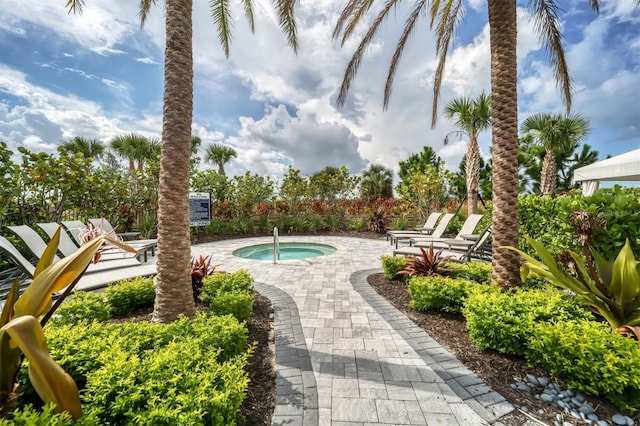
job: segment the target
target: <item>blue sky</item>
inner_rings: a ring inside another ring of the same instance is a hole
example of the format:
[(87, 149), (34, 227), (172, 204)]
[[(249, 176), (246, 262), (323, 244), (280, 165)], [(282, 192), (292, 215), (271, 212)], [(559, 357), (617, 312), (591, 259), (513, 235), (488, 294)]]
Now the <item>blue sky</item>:
[[(308, 175), (328, 166), (346, 166), (355, 174), (372, 162), (396, 169), (399, 162), (430, 144), (447, 163), (447, 168), (457, 169), (467, 142), (450, 135), (451, 143), (444, 147), (443, 137), (455, 127), (441, 115), (435, 129), (430, 126), (433, 72), (436, 65), (433, 37), (423, 19), (400, 63), (389, 110), (382, 112), (383, 89), (389, 60), (412, 2), (406, 2), (386, 24), (370, 48), (344, 108), (336, 109), (335, 100), (344, 70), (359, 37), (341, 47), (331, 40), (332, 29), (345, 0), (299, 0), (297, 8), (299, 51), (297, 56), (288, 49), (268, 0), (256, 0), (256, 32), (252, 36), (240, 8), (236, 11), (230, 59), (224, 57), (205, 1), (194, 1), (194, 133), (206, 143), (223, 143), (235, 148), (239, 156), (226, 167), (231, 175), (249, 171), (281, 178), (289, 164)], [(154, 9), (145, 27), (140, 29), (135, 2), (124, 0), (88, 0), (83, 16), (67, 15), (63, 2), (0, 0), (0, 138), (14, 149), (21, 145), (35, 151), (53, 151), (62, 139), (77, 136), (101, 139), (105, 144), (121, 133), (136, 132), (159, 138), (162, 119), (162, 68), (164, 45), (163, 10)], [(586, 142), (598, 150), (601, 158), (640, 148), (640, 11), (634, 7), (635, 0), (602, 1), (600, 14), (592, 12), (586, 0), (561, 0), (565, 49), (575, 88), (573, 110), (591, 120), (592, 132)], [(448, 59), (440, 102), (441, 107), (455, 96), (475, 96), (489, 89), (490, 64), (486, 1), (472, 0), (465, 3), (467, 12)], [(524, 8), (519, 11), (519, 121), (536, 112), (564, 112), (552, 74)], [(480, 135), (481, 152), (489, 156), (490, 132)]]

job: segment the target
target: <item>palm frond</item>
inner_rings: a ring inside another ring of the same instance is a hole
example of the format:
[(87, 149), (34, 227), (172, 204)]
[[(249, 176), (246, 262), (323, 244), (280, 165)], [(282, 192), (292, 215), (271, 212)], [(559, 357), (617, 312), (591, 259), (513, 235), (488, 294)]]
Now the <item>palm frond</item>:
[(275, 6), (279, 17), (281, 27), (291, 48), (297, 53), (297, 32), (294, 11), (296, 0), (273, 0)]
[(217, 25), (218, 34), (218, 38), (223, 48), (224, 53), (226, 57), (229, 57), (230, 52), (231, 34), (231, 28), (233, 25), (230, 7), (229, 0), (211, 0), (210, 3), (211, 14), (215, 24)]
[[(599, 5), (600, 1), (598, 0), (589, 0), (589, 3), (594, 11), (597, 12), (599, 12)], [(637, 0), (637, 6), (640, 6), (640, 0)]]
[[(437, 19), (436, 31), (437, 35), (436, 44), (436, 51), (439, 55), (439, 60), (434, 79), (433, 94), (432, 119), (432, 127), (435, 127), (437, 120), (437, 114), (438, 104), (446, 60), (447, 54), (458, 24), (462, 19), (464, 15), (464, 9), (462, 6), (462, 0), (446, 0), (445, 4), (438, 9), (431, 9), (432, 19), (432, 24)], [(440, 1), (436, 1), (440, 5)]]
[(361, 1), (369, 1), (367, 0), (350, 0), (342, 11), (337, 21), (333, 31), (332, 37), (333, 41), (337, 39), (342, 31), (344, 26), (348, 19), (353, 13), (355, 9)]
[(355, 9), (351, 15), (350, 21), (344, 31), (343, 36), (341, 42), (341, 46), (343, 46), (347, 40), (353, 33), (357, 25), (365, 14), (370, 8), (373, 3), (373, 0), (363, 0), (359, 7)]
[(141, 27), (145, 25), (151, 6), (151, 5), (155, 5), (157, 4), (157, 0), (140, 0), (139, 5), (139, 14), (141, 23)]
[(398, 64), (407, 42), (408, 38), (412, 34), (421, 12), (426, 8), (426, 0), (421, 0), (416, 2), (414, 9), (411, 12), (405, 24), (405, 27), (396, 47), (394, 54), (391, 60), (386, 82), (384, 94), (383, 110), (387, 110), (391, 94), (393, 82)]
[(387, 1), (384, 7), (380, 12), (363, 38), (357, 48), (347, 66), (343, 79), (337, 101), (338, 107), (342, 107), (346, 101), (346, 97), (352, 82), (356, 75), (363, 56), (368, 46), (377, 32), (381, 24), (387, 16), (392, 7), (400, 0), (387, 0)]
[(245, 16), (246, 16), (252, 33), (254, 33), (255, 29), (254, 12), (254, 5), (252, 0), (243, 0), (243, 3), (245, 12)]
[(83, 11), (83, 8), (85, 4), (85, 0), (68, 0), (66, 4), (66, 8), (68, 9), (68, 13), (78, 14), (81, 15)]
[[(572, 101), (572, 84), (562, 44), (563, 37), (559, 27), (560, 25), (558, 14), (559, 9), (554, 0), (532, 0), (529, 3), (534, 12), (534, 28), (536, 32), (542, 40), (546, 52), (554, 72), (554, 78), (562, 94), (562, 98), (568, 113), (570, 112)], [(594, 7), (594, 0), (590, 2)]]

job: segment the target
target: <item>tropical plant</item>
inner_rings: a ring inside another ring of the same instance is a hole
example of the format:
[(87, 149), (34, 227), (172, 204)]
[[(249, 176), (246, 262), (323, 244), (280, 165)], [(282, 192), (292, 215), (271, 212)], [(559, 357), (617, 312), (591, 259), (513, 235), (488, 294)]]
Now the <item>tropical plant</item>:
[(445, 201), (446, 189), (445, 183), (447, 179), (448, 173), (443, 167), (437, 167), (429, 165), (422, 171), (413, 171), (406, 179), (397, 185), (396, 191), (401, 198), (411, 202), (418, 206), (421, 219), (425, 220), (429, 212), (438, 211)]
[(93, 139), (77, 136), (63, 141), (60, 146), (65, 150), (74, 154), (78, 153), (82, 153), (85, 158), (92, 158), (99, 161), (105, 151), (105, 146), (97, 139)]
[(483, 92), (476, 98), (465, 97), (453, 99), (444, 109), (445, 118), (456, 119), (455, 124), (461, 131), (469, 137), (465, 163), (468, 212), (475, 215), (478, 211), (477, 202), (481, 163), (481, 157), (477, 137), (480, 132), (491, 127), (491, 98)]
[(397, 273), (411, 277), (416, 276), (443, 276), (451, 271), (447, 264), (447, 263), (451, 258), (451, 256), (442, 256), (443, 248), (435, 251), (432, 243), (426, 251), (423, 247), (419, 247), (422, 256), (409, 256), (407, 260), (406, 266)]
[[(193, 97), (192, 0), (165, 0), (164, 5), (166, 47), (165, 52), (163, 108), (163, 120), (158, 209), (158, 248), (156, 294), (153, 320), (167, 322), (177, 319), (181, 313), (189, 317), (195, 316), (195, 306), (189, 294), (190, 282), (190, 232), (188, 212), (191, 147), (190, 143), (193, 112)], [(232, 16), (229, 1), (213, 0), (209, 3), (213, 19), (218, 29), (218, 37), (224, 52), (228, 58), (231, 36)], [(280, 0), (275, 3), (280, 24), (290, 46), (297, 52), (296, 25), (294, 15), (295, 0)], [(146, 22), (151, 6), (157, 4), (157, 0), (145, 0), (140, 2), (141, 25)], [(254, 26), (254, 2), (244, 1), (244, 11), (253, 32)], [(86, 0), (67, 0), (66, 6), (70, 12), (81, 13)]]
[(127, 160), (129, 164), (129, 170), (133, 171), (136, 167), (137, 162), (137, 169), (141, 171), (146, 161), (157, 158), (160, 154), (160, 145), (159, 140), (132, 133), (115, 137), (111, 143), (111, 148), (121, 157)]
[(237, 157), (237, 152), (231, 147), (226, 146), (221, 144), (212, 144), (206, 147), (206, 152), (205, 161), (213, 163), (218, 166), (218, 173), (223, 176), (226, 176), (224, 165), (229, 162), (233, 158)]
[[(493, 255), (493, 279), (505, 288), (519, 285), (520, 279), (516, 253), (502, 247), (507, 246), (517, 246), (519, 234), (517, 204), (518, 191), (517, 64), (517, 2), (512, 0), (487, 0), (491, 62), (492, 134), (493, 158)], [(411, 11), (392, 57), (385, 87), (383, 108), (388, 108), (395, 73), (406, 44), (418, 20), (429, 6), (431, 27), (435, 26), (436, 50), (439, 56), (433, 87), (432, 125), (436, 123), (438, 102), (448, 51), (464, 12), (461, 0), (439, 0), (435, 1), (415, 0)], [(533, 10), (534, 26), (548, 53), (556, 81), (560, 87), (563, 100), (569, 111), (571, 106), (571, 82), (562, 44), (558, 8), (555, 1), (533, 1), (528, 4)], [(350, 86), (356, 75), (364, 54), (384, 21), (400, 2), (399, 0), (387, 1), (360, 42), (346, 69), (337, 102), (340, 107), (344, 105)], [(372, 5), (374, 0), (350, 0), (340, 14), (333, 33), (334, 39), (340, 38), (341, 45), (345, 44)], [(599, 0), (588, 0), (595, 12), (599, 10)]]
[(436, 155), (432, 147), (428, 146), (424, 146), (422, 151), (419, 153), (415, 153), (411, 155), (404, 161), (400, 161), (398, 175), (400, 180), (398, 186), (401, 186), (407, 182), (412, 176), (415, 173), (425, 172), (432, 167), (439, 169), (442, 168), (443, 163), (440, 157)]
[[(43, 328), (64, 299), (71, 292), (98, 251), (106, 241), (134, 253), (133, 249), (108, 236), (101, 235), (81, 247), (77, 252), (54, 263), (61, 230), (59, 228), (53, 236), (35, 269), (33, 280), (21, 296), (19, 292), (19, 287), (17, 279), (7, 296), (0, 318), (0, 413), (4, 415), (9, 413), (14, 407), (17, 389), (16, 377), (25, 356), (29, 361), (29, 377), (33, 386), (45, 403), (53, 403), (62, 411), (68, 411), (75, 420), (83, 415), (77, 387), (73, 380), (49, 355)], [(64, 291), (52, 306), (52, 295), (64, 289)]]
[(360, 184), (360, 188), (361, 198), (366, 202), (372, 202), (379, 198), (386, 199), (393, 197), (393, 190), (392, 171), (381, 165), (371, 164), (368, 169), (363, 172)]
[(198, 301), (203, 285), (203, 278), (208, 276), (214, 273), (218, 265), (211, 265), (211, 256), (204, 257), (201, 255), (198, 257), (193, 257), (191, 261), (191, 272), (192, 286), (194, 301)]
[(608, 321), (612, 329), (622, 334), (634, 334), (640, 342), (640, 267), (633, 254), (628, 240), (613, 263), (609, 262), (601, 255), (595, 251), (590, 252), (591, 256), (587, 255), (583, 258), (576, 252), (569, 250), (557, 259), (542, 245), (527, 237), (529, 242), (535, 249), (542, 262), (521, 251), (517, 250), (527, 262), (524, 266), (525, 276), (530, 270), (544, 277), (550, 282), (555, 285), (573, 292), (587, 303), (598, 314)]
[(538, 113), (526, 118), (521, 126), (521, 131), (526, 135), (531, 135), (536, 143), (544, 147), (545, 152), (540, 179), (540, 195), (555, 195), (556, 185), (557, 165), (563, 161), (562, 155), (568, 156), (572, 154), (582, 141), (589, 133), (589, 121), (577, 114), (572, 116), (560, 114)]

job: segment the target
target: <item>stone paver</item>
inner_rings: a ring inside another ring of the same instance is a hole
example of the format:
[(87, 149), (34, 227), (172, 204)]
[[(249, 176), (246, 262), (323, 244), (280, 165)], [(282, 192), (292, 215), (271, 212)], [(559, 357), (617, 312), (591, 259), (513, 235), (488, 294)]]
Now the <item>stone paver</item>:
[(277, 379), (276, 404), (273, 425), (445, 425), (462, 426), (494, 423), (514, 409), (502, 396), (493, 391), (427, 334), (375, 292), (365, 281), (369, 274), (380, 271), (380, 255), (392, 253), (392, 246), (384, 240), (315, 236), (284, 236), (279, 241), (312, 242), (332, 245), (338, 249), (333, 255), (299, 260), (263, 261), (239, 258), (232, 255), (233, 250), (251, 245), (272, 242), (272, 238), (253, 238), (222, 241), (192, 246), (193, 255), (212, 255), (212, 263), (229, 272), (245, 268), (254, 277), (256, 289), (271, 300), (274, 307), (275, 344)]

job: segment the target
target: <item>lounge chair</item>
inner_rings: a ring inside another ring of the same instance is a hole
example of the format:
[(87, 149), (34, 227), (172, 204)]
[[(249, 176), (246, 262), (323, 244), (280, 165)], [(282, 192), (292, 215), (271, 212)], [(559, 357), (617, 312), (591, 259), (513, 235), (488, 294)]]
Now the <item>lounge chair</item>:
[[(483, 214), (472, 214), (466, 219), (457, 235), (452, 239), (455, 240), (459, 240), (459, 243), (468, 245), (469, 241), (477, 240), (480, 236), (477, 234), (472, 234), (483, 217)], [(415, 236), (409, 239), (410, 246), (428, 246), (434, 243), (434, 247), (438, 247), (443, 248), (443, 246), (437, 243), (443, 240), (452, 240), (444, 238), (432, 236), (430, 237), (421, 237)]]
[[(450, 257), (450, 261), (461, 262), (461, 263), (470, 261), (472, 258), (484, 261), (490, 260), (485, 257), (483, 253), (485, 246), (490, 245), (489, 238), (491, 234), (491, 227), (489, 227), (482, 232), (477, 240), (473, 241), (468, 245), (461, 245), (461, 240), (451, 239), (445, 239), (439, 242), (447, 248), (442, 248), (441, 256)], [(393, 255), (416, 256), (423, 255), (420, 249), (425, 247), (415, 246), (410, 247), (404, 247), (393, 251)]]
[[(47, 244), (38, 233), (27, 225), (20, 225), (18, 226), (8, 226), (7, 228), (23, 241), (33, 254), (39, 259), (42, 257), (47, 246)], [(137, 266), (141, 265), (140, 261), (134, 257), (120, 257), (122, 258), (106, 261), (102, 261), (95, 264), (90, 264), (86, 272), (88, 274), (113, 269)], [(55, 256), (54, 262), (60, 260), (59, 256)]]
[(80, 237), (80, 231), (87, 227), (83, 222), (76, 220), (71, 221), (62, 221), (61, 223), (71, 236), (78, 247), (82, 244)]
[[(454, 216), (454, 214), (450, 213), (446, 213), (440, 220), (435, 228), (430, 235), (433, 238), (437, 238), (441, 237), (444, 233), (449, 223)], [(391, 244), (395, 244), (395, 248), (397, 249), (400, 241), (408, 241), (413, 238), (417, 237), (417, 234), (402, 234), (392, 234), (390, 238), (391, 240)]]
[(132, 232), (116, 233), (114, 228), (106, 218), (91, 218), (88, 222), (95, 227), (103, 230), (108, 234), (114, 236), (118, 236), (121, 240), (126, 241), (130, 240), (141, 241), (138, 237), (140, 237), (141, 233), (136, 231)]
[[(74, 290), (91, 290), (97, 288), (103, 287), (112, 282), (121, 280), (134, 278), (140, 276), (147, 276), (157, 274), (156, 264), (140, 265), (138, 266), (134, 266), (122, 268), (105, 270), (106, 271), (91, 273), (85, 273), (76, 286)], [(5, 238), (0, 235), (0, 250), (6, 253), (10, 259), (32, 279), (36, 268)]]
[[(157, 239), (143, 239), (139, 240), (130, 240), (126, 241), (127, 244), (137, 250), (141, 256), (143, 256), (145, 263), (148, 259), (148, 252), (150, 251), (152, 256), (155, 256), (155, 250), (157, 246)], [(87, 227), (83, 222), (75, 220), (77, 221), (63, 221), (62, 224), (72, 236), (78, 246), (82, 244), (80, 237), (80, 232)], [(108, 221), (104, 220), (103, 225), (106, 226), (102, 229), (113, 237), (117, 236), (114, 231), (113, 228)], [(118, 249), (108, 250), (109, 255), (121, 253)], [(95, 221), (99, 221), (102, 219), (92, 219)], [(92, 222), (91, 225), (96, 226)], [(50, 235), (49, 232), (45, 231)]]
[(392, 235), (396, 235), (413, 234), (411, 235), (419, 234), (423, 234), (428, 235), (432, 233), (435, 228), (437, 222), (441, 215), (438, 211), (430, 214), (425, 222), (422, 226), (418, 226), (413, 230), (391, 230), (387, 231), (386, 236), (388, 241)]

